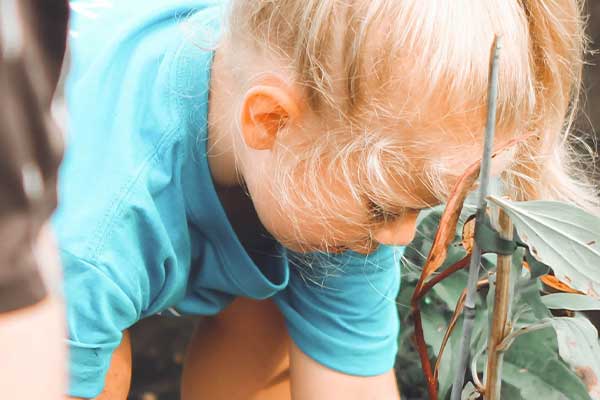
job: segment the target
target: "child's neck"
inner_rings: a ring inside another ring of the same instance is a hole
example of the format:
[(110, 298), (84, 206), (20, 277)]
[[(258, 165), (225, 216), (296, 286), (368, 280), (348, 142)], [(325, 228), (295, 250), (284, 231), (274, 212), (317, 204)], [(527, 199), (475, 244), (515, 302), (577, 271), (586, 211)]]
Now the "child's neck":
[(208, 114), (208, 131), (207, 154), (212, 177), (216, 184), (222, 186), (235, 186), (240, 185), (242, 178), (236, 166), (235, 147), (235, 125), (232, 121), (237, 117), (231, 112), (236, 108), (232, 106), (235, 96), (232, 83), (235, 79), (228, 68), (224, 57), (228, 47), (223, 44), (216, 49), (212, 66), (210, 88)]
[(221, 46), (216, 49), (212, 67), (211, 76), (208, 118), (208, 136), (207, 151), (209, 165), (218, 196), (230, 222), (240, 241), (246, 249), (258, 248), (269, 241), (270, 236), (259, 220), (251, 200), (244, 185), (241, 173), (236, 166), (235, 145), (236, 124), (232, 123), (236, 117), (232, 104), (236, 94), (231, 82), (237, 82), (232, 75), (224, 56), (227, 46)]

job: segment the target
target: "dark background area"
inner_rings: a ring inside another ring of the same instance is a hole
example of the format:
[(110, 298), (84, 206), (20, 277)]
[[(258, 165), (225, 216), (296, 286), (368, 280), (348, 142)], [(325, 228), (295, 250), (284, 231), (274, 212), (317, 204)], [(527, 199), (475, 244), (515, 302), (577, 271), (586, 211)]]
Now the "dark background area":
[[(133, 377), (129, 400), (178, 400), (178, 385), (186, 344), (192, 333), (195, 321), (189, 318), (154, 317), (140, 322), (131, 331), (134, 356), (133, 365)], [(600, 55), (591, 53), (587, 58), (588, 62), (585, 73), (585, 95), (577, 128), (593, 142), (593, 138), (600, 138), (593, 128), (600, 130), (600, 66)], [(590, 18), (588, 33), (592, 42), (591, 50), (595, 51), (600, 44), (600, 0), (588, 0), (588, 6)], [(590, 169), (594, 168), (594, 164), (590, 164)]]
[(133, 373), (129, 400), (179, 400), (179, 381), (186, 344), (191, 336), (196, 321), (192, 318), (158, 317), (153, 317), (137, 323), (131, 330), (131, 338), (133, 353)]
[(600, 55), (596, 52), (600, 47), (600, 0), (588, 0), (588, 5), (590, 16), (588, 34), (592, 42), (591, 48), (596, 53), (588, 57), (588, 65), (585, 72), (585, 85), (586, 97), (584, 107), (584, 111), (581, 119), (583, 120), (580, 124), (580, 128), (593, 134), (597, 139), (599, 136), (595, 130), (600, 130), (600, 68), (598, 65), (600, 62)]

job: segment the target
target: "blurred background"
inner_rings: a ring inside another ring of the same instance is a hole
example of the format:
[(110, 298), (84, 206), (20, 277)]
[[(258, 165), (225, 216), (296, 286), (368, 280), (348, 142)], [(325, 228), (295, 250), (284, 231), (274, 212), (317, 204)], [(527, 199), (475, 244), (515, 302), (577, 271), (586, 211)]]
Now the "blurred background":
[(591, 48), (597, 53), (588, 57), (589, 64), (586, 69), (585, 80), (585, 90), (587, 97), (584, 109), (585, 114), (589, 117), (589, 121), (582, 121), (580, 125), (581, 129), (585, 129), (586, 123), (588, 128), (598, 139), (598, 134), (593, 129), (600, 130), (600, 68), (598, 65), (600, 62), (600, 56), (597, 52), (600, 48), (600, 0), (588, 0), (588, 6), (590, 14), (588, 33), (592, 43)]
[[(188, 319), (151, 318), (140, 323), (132, 329), (132, 340), (134, 356), (133, 367), (133, 378), (129, 400), (178, 400), (178, 381), (185, 350), (185, 346), (197, 320)], [(577, 125), (577, 130), (588, 136), (590, 143), (600, 139), (600, 109), (600, 55), (598, 51), (600, 47), (600, 0), (588, 0), (589, 18), (588, 34), (591, 40), (591, 53), (587, 58), (588, 64), (585, 71), (584, 94), (583, 102)], [(595, 172), (595, 168), (600, 167), (597, 161), (596, 166), (589, 164), (590, 173)]]

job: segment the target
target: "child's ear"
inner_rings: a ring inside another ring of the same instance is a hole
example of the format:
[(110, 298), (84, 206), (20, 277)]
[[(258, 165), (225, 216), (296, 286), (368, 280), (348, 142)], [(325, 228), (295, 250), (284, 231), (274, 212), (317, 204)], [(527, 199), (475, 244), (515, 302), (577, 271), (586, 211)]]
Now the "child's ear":
[(242, 134), (247, 145), (252, 148), (258, 150), (272, 149), (280, 129), (289, 121), (299, 116), (300, 112), (299, 101), (294, 88), (277, 78), (268, 78), (251, 87), (247, 92), (243, 101), (241, 113), (241, 126)]

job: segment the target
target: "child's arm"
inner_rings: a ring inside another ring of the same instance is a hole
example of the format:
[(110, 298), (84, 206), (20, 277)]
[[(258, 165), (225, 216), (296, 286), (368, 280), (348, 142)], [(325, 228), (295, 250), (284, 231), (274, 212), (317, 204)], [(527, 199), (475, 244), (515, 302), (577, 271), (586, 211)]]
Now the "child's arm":
[(376, 252), (366, 256), (350, 252), (338, 255), (316, 255), (307, 259), (291, 259), (292, 270), (288, 287), (274, 298), (284, 316), (288, 330), (293, 342), (290, 361), (293, 398), (302, 400), (315, 398), (352, 399), (397, 399), (398, 395), (392, 371), (397, 350), (397, 339), (399, 324), (396, 301), (400, 280), (400, 259), (402, 248), (382, 246)]
[(302, 352), (296, 345), (292, 343), (290, 353), (291, 387), (293, 400), (327, 399), (332, 400), (361, 400), (366, 399), (383, 400), (400, 399), (394, 372), (391, 370), (381, 375), (369, 377), (363, 377), (348, 375), (332, 370), (316, 362)]
[[(95, 400), (114, 400), (127, 398), (130, 386), (131, 379), (132, 359), (130, 336), (128, 331), (124, 331), (121, 343), (112, 355), (110, 366), (107, 373), (105, 385), (101, 394), (93, 399)], [(65, 400), (86, 400), (79, 397), (71, 397), (67, 396)]]
[[(204, 321), (193, 337), (186, 353), (181, 390), (182, 399), (251, 399), (255, 400), (324, 399), (398, 399), (394, 373), (390, 370), (378, 376), (368, 377), (353, 376), (334, 371), (312, 360), (294, 345), (290, 348), (290, 340), (281, 314), (271, 301), (258, 301), (239, 297), (223, 312)], [(290, 380), (293, 387), (290, 393)]]

